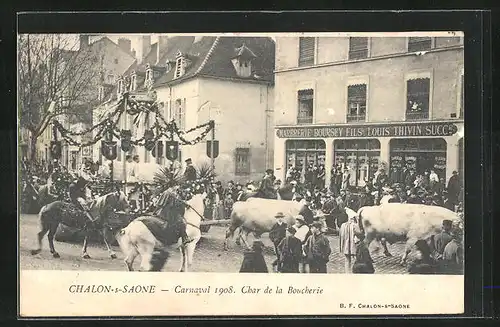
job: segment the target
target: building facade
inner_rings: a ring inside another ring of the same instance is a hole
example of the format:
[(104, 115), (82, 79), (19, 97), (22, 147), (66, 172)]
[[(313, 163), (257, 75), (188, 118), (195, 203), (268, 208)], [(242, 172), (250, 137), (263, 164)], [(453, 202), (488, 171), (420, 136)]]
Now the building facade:
[(370, 179), (381, 165), (389, 169), (388, 174), (397, 174), (403, 166), (416, 169), (418, 174), (432, 169), (443, 179), (449, 179), (453, 171), (463, 172), (464, 53), (462, 37), (452, 35), (443, 37), (276, 37), (274, 164), (279, 178), (284, 178), (287, 170), (291, 165), (299, 168), (311, 165), (325, 165), (326, 183), (330, 181), (331, 168), (338, 166), (349, 169), (351, 178), (350, 185), (362, 186)]
[[(155, 92), (157, 101), (162, 106), (162, 114), (168, 121), (175, 120), (180, 130), (188, 130), (211, 120), (215, 120), (215, 140), (219, 141), (219, 154), (215, 161), (215, 167), (219, 180), (225, 181), (232, 180), (243, 182), (261, 178), (265, 169), (273, 166), (273, 100), (274, 40), (263, 37), (245, 37), (159, 36), (158, 42), (151, 44), (150, 36), (142, 36), (140, 49), (143, 56), (137, 60), (117, 82), (114, 96), (118, 96), (126, 91), (138, 95)], [(183, 164), (185, 159), (191, 158), (196, 165), (211, 162), (206, 152), (206, 140), (211, 140), (210, 132), (205, 140), (195, 145), (181, 145), (177, 161)], [(167, 163), (166, 158), (154, 158), (151, 153), (141, 146), (131, 151), (139, 156), (141, 163), (156, 163), (162, 165)], [(132, 131), (133, 138), (140, 138), (151, 125), (152, 121), (137, 125), (132, 124), (133, 117), (128, 117), (129, 121), (120, 123)], [(117, 168), (124, 159), (124, 154), (120, 153), (116, 161)], [(200, 134), (193, 133), (186, 138), (193, 139)], [(122, 170), (118, 167), (115, 177), (119, 178)]]

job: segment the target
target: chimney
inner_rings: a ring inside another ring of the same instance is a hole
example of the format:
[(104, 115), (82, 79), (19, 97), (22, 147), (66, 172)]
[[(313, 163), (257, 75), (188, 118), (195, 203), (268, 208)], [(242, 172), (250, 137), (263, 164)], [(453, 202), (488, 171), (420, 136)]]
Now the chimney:
[(146, 57), (150, 51), (151, 49), (151, 36), (147, 35), (143, 35), (141, 38), (141, 50), (140, 59), (141, 63), (144, 63)]
[(118, 41), (118, 45), (121, 49), (127, 53), (131, 54), (131, 40), (126, 38), (119, 38)]
[(158, 64), (161, 58), (161, 55), (164, 53), (168, 46), (168, 36), (158, 36), (157, 49), (157, 53), (156, 58), (157, 56), (157, 60), (156, 64)]
[(81, 50), (89, 46), (89, 35), (84, 34), (80, 34), (79, 38), (80, 44), (80, 50)]

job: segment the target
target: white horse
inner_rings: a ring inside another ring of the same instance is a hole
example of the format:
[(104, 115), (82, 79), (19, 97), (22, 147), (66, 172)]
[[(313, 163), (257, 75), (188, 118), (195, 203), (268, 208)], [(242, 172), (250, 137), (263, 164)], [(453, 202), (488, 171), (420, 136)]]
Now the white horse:
[[(154, 269), (152, 261), (154, 258), (153, 253), (158, 249), (166, 252), (166, 248), (179, 248), (182, 256), (180, 272), (187, 272), (193, 261), (193, 257), (196, 246), (201, 237), (201, 232), (200, 227), (204, 210), (204, 200), (207, 196), (205, 192), (204, 194), (195, 194), (190, 200), (186, 201), (187, 206), (184, 215), (187, 234), (191, 241), (186, 244), (182, 244), (181, 238), (177, 242), (170, 246), (166, 246), (156, 238), (146, 225), (138, 218), (131, 222), (126, 228), (122, 229), (116, 237), (122, 251), (125, 255), (124, 261), (129, 271), (133, 271), (132, 265), (136, 257), (140, 255), (142, 260), (141, 263), (141, 270), (146, 271), (161, 270), (161, 267)], [(166, 255), (163, 264), (168, 256)]]

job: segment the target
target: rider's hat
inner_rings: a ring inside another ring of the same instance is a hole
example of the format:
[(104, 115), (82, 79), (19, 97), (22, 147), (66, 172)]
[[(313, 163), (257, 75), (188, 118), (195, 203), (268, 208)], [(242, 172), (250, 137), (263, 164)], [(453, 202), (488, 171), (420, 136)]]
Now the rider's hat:
[(266, 173), (270, 174), (274, 172), (274, 170), (272, 169), (268, 169), (267, 168)]
[(283, 212), (277, 212), (275, 216), (275, 218), (283, 218), (284, 216)]

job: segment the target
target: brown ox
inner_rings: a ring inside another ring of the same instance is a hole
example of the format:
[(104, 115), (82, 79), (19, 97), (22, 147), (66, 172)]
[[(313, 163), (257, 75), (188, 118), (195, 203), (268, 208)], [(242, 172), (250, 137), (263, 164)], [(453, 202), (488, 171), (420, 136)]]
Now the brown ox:
[(416, 241), (420, 239), (425, 240), (433, 247), (432, 237), (441, 231), (442, 222), (446, 219), (454, 221), (458, 220), (458, 215), (454, 212), (442, 207), (416, 204), (389, 203), (378, 206), (361, 207), (357, 213), (359, 227), (365, 235), (365, 241), (368, 246), (375, 239), (379, 240), (383, 247), (385, 256), (392, 256), (387, 248), (386, 242), (392, 244), (401, 241), (406, 241), (405, 251), (401, 260), (402, 265), (406, 262), (407, 257)]
[[(251, 198), (244, 202), (237, 202), (233, 205), (233, 209), (231, 215), (231, 224), (226, 232), (226, 237), (224, 243), (224, 250), (227, 250), (227, 243), (229, 239), (234, 236), (234, 232), (239, 228), (240, 232), (237, 239), (242, 239), (246, 247), (250, 247), (246, 240), (246, 236), (251, 232), (258, 238), (263, 234), (269, 232), (276, 222), (275, 214), (281, 212), (286, 216), (282, 219), (289, 225), (293, 225), (295, 222), (294, 216), (299, 214), (303, 215), (307, 223), (313, 222), (313, 212), (303, 204), (295, 201), (277, 200), (257, 198)], [(245, 234), (245, 239), (242, 235)]]

